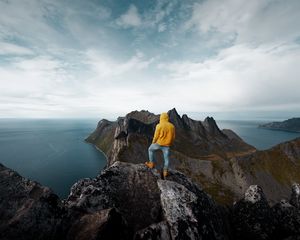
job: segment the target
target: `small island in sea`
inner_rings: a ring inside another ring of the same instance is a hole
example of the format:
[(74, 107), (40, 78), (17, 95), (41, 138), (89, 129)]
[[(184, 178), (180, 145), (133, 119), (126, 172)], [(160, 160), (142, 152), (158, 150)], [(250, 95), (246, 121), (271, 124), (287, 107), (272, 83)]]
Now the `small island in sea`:
[(259, 126), (260, 128), (264, 128), (274, 130), (288, 131), (293, 132), (300, 132), (300, 117), (296, 118), (292, 118), (281, 122), (273, 122), (260, 125)]

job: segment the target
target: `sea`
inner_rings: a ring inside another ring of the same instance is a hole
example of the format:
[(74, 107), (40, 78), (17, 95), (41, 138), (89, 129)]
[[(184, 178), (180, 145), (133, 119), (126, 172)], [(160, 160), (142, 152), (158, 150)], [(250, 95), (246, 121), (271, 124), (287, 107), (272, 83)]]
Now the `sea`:
[[(103, 169), (106, 164), (106, 159), (103, 153), (98, 150), (92, 145), (83, 140), (97, 127), (98, 119), (0, 119), (0, 163), (16, 171), (21, 175), (51, 188), (56, 194), (62, 198), (66, 198), (69, 194), (70, 188), (75, 182), (82, 178), (88, 178), (95, 177)], [(270, 130), (258, 128), (259, 124), (266, 123), (266, 121), (237, 121), (216, 121), (220, 129), (231, 129), (239, 135), (243, 140), (261, 150), (269, 148), (279, 143), (300, 137), (300, 133), (296, 133)]]
[(221, 121), (216, 121), (220, 129), (231, 129), (241, 137), (244, 141), (253, 146), (259, 150), (265, 150), (274, 146), (274, 145), (300, 137), (300, 133), (294, 132), (282, 131), (260, 128), (258, 127), (259, 125), (274, 121), (276, 120), (267, 120), (269, 121), (261, 120), (253, 120), (249, 121), (243, 120), (244, 121), (238, 120), (225, 120)]
[(70, 188), (78, 179), (85, 178), (94, 177), (103, 169), (106, 164), (106, 157), (91, 144), (85, 142), (84, 140), (97, 126), (98, 120), (84, 119), (22, 119), (0, 119), (0, 163), (16, 171), (21, 175), (49, 187), (58, 195), (62, 198), (67, 198)]

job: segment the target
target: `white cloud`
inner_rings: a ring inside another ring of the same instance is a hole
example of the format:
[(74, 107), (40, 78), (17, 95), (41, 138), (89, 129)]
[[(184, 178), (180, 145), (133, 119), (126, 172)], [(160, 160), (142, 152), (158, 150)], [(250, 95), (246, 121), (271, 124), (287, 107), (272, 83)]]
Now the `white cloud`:
[(116, 21), (116, 24), (124, 28), (133, 27), (137, 27), (141, 25), (142, 21), (140, 15), (139, 16), (138, 10), (135, 5), (131, 4), (127, 12), (119, 17)]
[(0, 1), (0, 7), (1, 11), (0, 18), (0, 39), (6, 40), (9, 39), (16, 39), (26, 43), (32, 45), (37, 48), (44, 48), (49, 45), (60, 44), (65, 40), (65, 36), (62, 34), (57, 34), (57, 30), (48, 24), (46, 16), (49, 15), (49, 10), (48, 5), (53, 4), (46, 1), (29, 0), (19, 1), (13, 0), (8, 1)]
[(31, 49), (17, 45), (5, 42), (0, 42), (0, 55), (31, 55), (35, 53), (31, 50)]
[(214, 0), (207, 0), (200, 3), (196, 3), (194, 4), (192, 17), (185, 24), (185, 28), (188, 29), (195, 27), (202, 33), (206, 33), (212, 31), (217, 31), (223, 33), (224, 35), (233, 33), (237, 34), (237, 43), (250, 42), (257, 44), (260, 44), (270, 42), (282, 42), (291, 41), (300, 36), (300, 29), (298, 26), (298, 22), (300, 22), (300, 1), (296, 0), (281, 1), (265, 0), (254, 0), (250, 1), (228, 0), (224, 1)]
[(71, 69), (65, 61), (56, 59), (48, 56), (41, 56), (29, 58), (20, 57), (16, 57), (13, 62), (8, 66), (0, 66), (0, 73), (1, 77), (0, 82), (1, 87), (0, 92), (0, 107), (1, 113), (0, 117), (41, 117), (64, 116), (85, 116), (98, 115), (99, 113), (110, 114), (114, 114), (123, 110), (129, 111), (137, 106), (142, 107), (144, 94), (144, 78), (141, 77), (153, 61), (153, 59), (145, 59), (142, 52), (138, 52), (132, 57), (123, 61), (117, 61), (106, 55), (94, 50), (88, 50), (80, 60), (85, 69), (86, 74), (82, 73), (79, 75)]
[[(201, 62), (176, 62), (168, 64), (162, 64), (158, 67), (170, 71), (170, 81), (168, 85), (168, 93), (170, 93), (170, 101), (184, 109), (191, 111), (229, 111), (265, 110), (272, 109), (283, 110), (288, 106), (300, 106), (300, 95), (297, 93), (300, 86), (299, 78), (300, 74), (300, 50), (297, 45), (291, 46), (273, 46), (254, 48), (247, 45), (236, 45), (220, 52), (220, 54), (214, 58)], [(178, 100), (176, 96), (181, 96)], [(166, 99), (168, 94), (165, 94)]]
[[(16, 57), (13, 63), (7, 66), (0, 66), (0, 73), (1, 77), (0, 82), (1, 87), (0, 92), (0, 103), (1, 117), (29, 117), (52, 116), (57, 116), (66, 114), (63, 110), (68, 111), (65, 103), (66, 99), (74, 99), (75, 101), (84, 97), (84, 93), (81, 88), (81, 84), (74, 77), (72, 73), (65, 71), (65, 62), (46, 56), (37, 56), (39, 57), (25, 58)], [(11, 110), (7, 111), (8, 106)]]
[[(175, 0), (171, 1), (161, 0), (162, 1), (157, 1), (155, 6), (151, 9), (147, 9), (147, 10), (143, 15), (144, 20), (143, 23), (143, 27), (146, 29), (153, 28), (159, 32), (163, 32), (167, 29), (170, 29), (175, 26), (173, 26), (173, 22), (176, 18), (171, 14), (179, 14), (179, 12), (175, 11), (175, 7), (179, 2)], [(183, 5), (185, 5), (184, 2)]]
[[(298, 26), (300, 2), (295, 0), (282, 1), (260, 0), (247, 1), (229, 0), (224, 1), (208, 0), (189, 6), (178, 1), (158, 1), (156, 5), (148, 9), (138, 9), (133, 3), (126, 12), (117, 19), (111, 19), (114, 15), (108, 8), (78, 1), (66, 8), (63, 2), (46, 0), (0, 1), (0, 61), (0, 111), (1, 117), (26, 116), (68, 116), (121, 115), (135, 109), (147, 109), (154, 112), (165, 111), (175, 106), (180, 112), (219, 111), (281, 110), (288, 109), (292, 111), (299, 107), (300, 46), (293, 42), (300, 34)], [(193, 15), (187, 22), (181, 23), (189, 14)], [(179, 27), (180, 23), (184, 26), (183, 30)]]
[(148, 68), (151, 63), (152, 63), (154, 59), (145, 59), (142, 53), (138, 52), (133, 56), (129, 59), (121, 62), (113, 59), (110, 57), (98, 51), (93, 49), (86, 50), (86, 56), (85, 63), (89, 65), (94, 73), (100, 78), (112, 79), (116, 76), (123, 76), (126, 74), (136, 72)]

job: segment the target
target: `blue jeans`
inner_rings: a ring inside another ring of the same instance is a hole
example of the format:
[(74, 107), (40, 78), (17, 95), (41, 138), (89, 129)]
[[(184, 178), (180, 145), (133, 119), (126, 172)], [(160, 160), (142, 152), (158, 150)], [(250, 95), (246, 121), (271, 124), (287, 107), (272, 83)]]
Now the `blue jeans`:
[(161, 150), (163, 154), (164, 158), (164, 169), (167, 170), (169, 165), (169, 147), (167, 146), (162, 146), (156, 143), (152, 143), (148, 149), (149, 158), (150, 162), (154, 162), (156, 161), (154, 155), (154, 151), (159, 150)]

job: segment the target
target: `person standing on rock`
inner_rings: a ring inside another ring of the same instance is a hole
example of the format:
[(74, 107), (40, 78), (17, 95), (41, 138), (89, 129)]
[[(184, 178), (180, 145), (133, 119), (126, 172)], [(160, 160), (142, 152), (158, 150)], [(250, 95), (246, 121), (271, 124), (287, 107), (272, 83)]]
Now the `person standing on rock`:
[(145, 162), (145, 165), (150, 168), (154, 168), (155, 159), (154, 156), (154, 152), (158, 150), (161, 150), (163, 154), (164, 160), (163, 176), (165, 177), (168, 175), (169, 157), (170, 151), (170, 147), (173, 143), (175, 138), (175, 128), (173, 124), (169, 122), (169, 117), (167, 113), (162, 113), (160, 116), (160, 120), (159, 124), (156, 125), (156, 127), (152, 143), (148, 149), (149, 158), (149, 162)]

